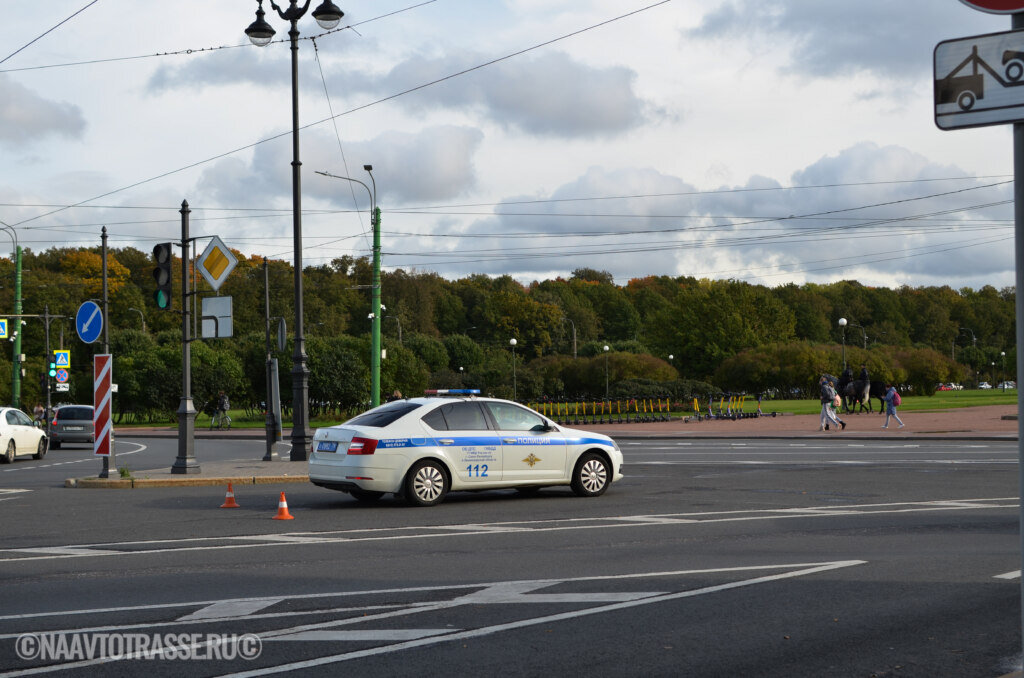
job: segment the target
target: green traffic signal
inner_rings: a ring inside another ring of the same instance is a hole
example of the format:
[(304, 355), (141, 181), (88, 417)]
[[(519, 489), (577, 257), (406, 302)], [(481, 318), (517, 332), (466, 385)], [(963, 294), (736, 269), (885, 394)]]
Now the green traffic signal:
[(153, 276), (158, 287), (154, 293), (154, 298), (157, 308), (163, 310), (170, 310), (172, 299), (172, 277), (171, 266), (173, 261), (171, 243), (159, 243), (153, 249), (153, 256), (157, 266), (153, 271)]
[(56, 376), (56, 366), (55, 362), (50, 362), (49, 365), (49, 371), (48, 373), (51, 378)]

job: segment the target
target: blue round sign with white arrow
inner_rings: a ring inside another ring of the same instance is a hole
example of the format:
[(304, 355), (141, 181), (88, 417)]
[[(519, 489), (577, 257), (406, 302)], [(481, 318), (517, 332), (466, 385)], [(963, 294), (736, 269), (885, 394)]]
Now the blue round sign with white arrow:
[(80, 306), (76, 315), (76, 328), (78, 335), (83, 342), (88, 343), (93, 343), (98, 339), (103, 328), (103, 315), (99, 305), (90, 300), (85, 302)]

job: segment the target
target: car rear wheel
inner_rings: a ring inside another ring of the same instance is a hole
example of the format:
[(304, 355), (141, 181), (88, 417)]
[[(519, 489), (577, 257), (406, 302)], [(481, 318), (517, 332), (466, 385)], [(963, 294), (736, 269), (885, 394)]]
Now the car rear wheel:
[(406, 477), (404, 484), (404, 498), (411, 504), (417, 506), (433, 506), (440, 503), (444, 498), (448, 489), (448, 481), (444, 471), (439, 462), (432, 460), (424, 460), (413, 465)]
[(352, 497), (361, 502), (366, 502), (368, 503), (378, 501), (384, 494), (384, 492), (361, 490), (352, 490), (350, 493)]
[(601, 495), (605, 492), (610, 482), (611, 470), (607, 461), (601, 455), (591, 452), (582, 456), (574, 469), (570, 487), (578, 497), (592, 497)]
[(61, 442), (57, 440), (53, 440), (50, 446), (51, 449), (60, 449), (61, 446)]
[(43, 459), (47, 451), (47, 440), (45, 437), (41, 437), (38, 442), (37, 451), (33, 457), (38, 460)]
[(5, 452), (1, 459), (5, 463), (13, 463), (14, 459), (16, 455), (16, 448), (15, 443), (12, 438), (9, 442)]

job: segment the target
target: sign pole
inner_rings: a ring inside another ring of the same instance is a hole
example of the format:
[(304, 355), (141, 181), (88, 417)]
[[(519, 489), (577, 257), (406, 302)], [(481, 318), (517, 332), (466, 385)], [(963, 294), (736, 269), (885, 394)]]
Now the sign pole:
[[(1015, 301), (1017, 354), (1016, 359), (1017, 375), (1024, 373), (1024, 298), (1021, 292), (1024, 288), (1024, 123), (1013, 123), (1014, 177), (1015, 259), (1015, 288), (1017, 292)], [(1018, 458), (1019, 490), (1024, 491), (1024, 420), (1018, 416)], [(1016, 13), (1011, 16), (1012, 30), (1024, 29), (1024, 13)], [(1024, 576), (1021, 580), (1022, 624), (1022, 650), (1024, 650)], [(1018, 412), (1024, 411), (1024, 391), (1018, 390)], [(1019, 524), (1024, 526), (1024, 502), (1021, 502)], [(1021, 530), (1021, 552), (1024, 557), (1024, 530)]]

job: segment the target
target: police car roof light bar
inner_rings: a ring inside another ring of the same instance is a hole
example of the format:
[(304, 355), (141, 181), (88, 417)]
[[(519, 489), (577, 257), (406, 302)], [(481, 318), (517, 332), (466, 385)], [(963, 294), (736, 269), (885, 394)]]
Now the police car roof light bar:
[(480, 389), (428, 389), (424, 391), (425, 395), (480, 395)]

